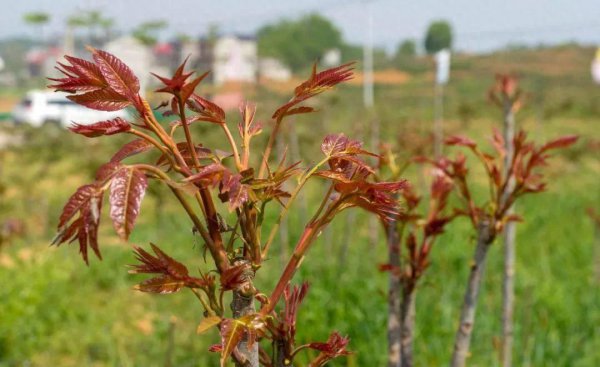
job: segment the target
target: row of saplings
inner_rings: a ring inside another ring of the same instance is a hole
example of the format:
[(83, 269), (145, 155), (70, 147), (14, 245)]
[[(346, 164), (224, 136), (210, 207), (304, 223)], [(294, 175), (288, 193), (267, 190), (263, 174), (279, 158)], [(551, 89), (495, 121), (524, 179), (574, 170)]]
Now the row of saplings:
[[(344, 210), (359, 207), (379, 217), (387, 230), (390, 260), (383, 268), (390, 270), (390, 366), (412, 366), (412, 338), (415, 291), (419, 279), (427, 267), (433, 243), (448, 222), (461, 215), (469, 218), (477, 235), (477, 245), (461, 316), (452, 365), (463, 366), (468, 352), (477, 298), (487, 250), (498, 234), (512, 221), (517, 220), (510, 208), (523, 194), (540, 192), (545, 187), (538, 169), (543, 166), (550, 150), (571, 145), (577, 139), (568, 136), (537, 147), (521, 132), (507, 138), (495, 133), (493, 138), (494, 154), (486, 154), (469, 138), (451, 137), (446, 144), (465, 146), (481, 161), (489, 177), (490, 197), (483, 200), (474, 198), (470, 189), (465, 157), (461, 153), (454, 158), (419, 159), (435, 168), (426, 211), (420, 214), (419, 197), (401, 175), (390, 151), (377, 155), (363, 149), (361, 143), (342, 134), (327, 135), (321, 144), (322, 158), (318, 162), (286, 164), (285, 153), (273, 158), (272, 151), (283, 123), (290, 116), (314, 112), (307, 100), (353, 77), (350, 63), (318, 73), (314, 67), (309, 78), (296, 88), (292, 97), (274, 112), (266, 147), (261, 144), (254, 155), (253, 139), (263, 132), (263, 125), (255, 120), (255, 105), (248, 103), (242, 105), (235, 129), (231, 129), (222, 108), (196, 93), (196, 88), (207, 74), (192, 77), (183, 63), (170, 78), (156, 76), (163, 85), (157, 92), (166, 96), (165, 101), (153, 109), (141, 95), (139, 81), (128, 66), (113, 55), (101, 50), (91, 49), (91, 60), (66, 56), (66, 62), (58, 65), (64, 77), (51, 80), (53, 89), (68, 92), (70, 100), (92, 109), (108, 111), (130, 108), (136, 115), (129, 121), (119, 118), (87, 125), (73, 124), (72, 131), (90, 138), (118, 134), (128, 134), (133, 138), (118, 150), (98, 171), (93, 182), (82, 186), (70, 197), (59, 219), (55, 244), (77, 241), (83, 258), (87, 264), (89, 248), (101, 259), (98, 234), (103, 199), (106, 193), (110, 207), (109, 216), (118, 235), (127, 241), (138, 216), (143, 198), (150, 180), (166, 185), (204, 244), (205, 268), (193, 273), (182, 263), (172, 258), (158, 245), (150, 244), (152, 252), (134, 246), (137, 262), (129, 272), (149, 274), (148, 278), (135, 287), (141, 291), (155, 293), (174, 293), (187, 288), (197, 299), (204, 315), (198, 327), (199, 334), (214, 327), (219, 330), (220, 339), (209, 350), (220, 354), (221, 367), (231, 361), (237, 366), (290, 366), (301, 353), (312, 350), (304, 359), (310, 367), (322, 366), (334, 358), (348, 354), (348, 339), (333, 331), (326, 341), (296, 343), (296, 318), (299, 306), (308, 291), (308, 285), (294, 286), (290, 283), (318, 235)], [(257, 289), (254, 284), (285, 219), (309, 180), (325, 181), (329, 187), (306, 224), (273, 290)], [(225, 152), (200, 144), (193, 133), (196, 124), (210, 124), (221, 131), (229, 151)], [(498, 92), (511, 115), (516, 108), (517, 95), (512, 78), (505, 79)], [(462, 206), (447, 214), (447, 199), (452, 191), (460, 197)], [(276, 223), (262, 229), (268, 211), (275, 211)], [(158, 120), (154, 113), (161, 110), (165, 119)], [(373, 167), (365, 158), (381, 162)], [(232, 299), (228, 311), (225, 299)], [(380, 181), (385, 174), (391, 181)]]

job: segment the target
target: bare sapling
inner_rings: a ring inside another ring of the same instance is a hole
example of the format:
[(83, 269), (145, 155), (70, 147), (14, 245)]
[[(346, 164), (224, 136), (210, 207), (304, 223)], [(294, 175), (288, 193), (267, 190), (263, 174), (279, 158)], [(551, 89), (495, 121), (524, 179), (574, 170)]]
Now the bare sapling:
[[(516, 251), (516, 222), (510, 221), (504, 226), (502, 235), (503, 243), (504, 260), (502, 294), (502, 339), (500, 357), (503, 367), (512, 367), (513, 330), (514, 294), (515, 261)], [(518, 86), (518, 79), (513, 75), (496, 75), (496, 83), (489, 93), (490, 100), (494, 102), (503, 112), (503, 131), (505, 146), (504, 169), (506, 170), (513, 158), (514, 152), (512, 143), (515, 132), (515, 115), (521, 106), (521, 92)], [(502, 200), (506, 200), (508, 195), (515, 185), (513, 177), (508, 183)], [(514, 205), (507, 209), (507, 216), (514, 215)]]

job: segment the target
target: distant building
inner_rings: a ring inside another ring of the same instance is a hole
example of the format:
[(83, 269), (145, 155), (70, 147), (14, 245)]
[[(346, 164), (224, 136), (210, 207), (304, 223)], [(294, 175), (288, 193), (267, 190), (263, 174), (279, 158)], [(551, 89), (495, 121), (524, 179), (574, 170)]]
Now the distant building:
[(234, 35), (219, 37), (215, 43), (213, 50), (213, 57), (214, 57), (212, 70), (214, 83), (219, 85), (229, 81), (254, 83), (257, 79), (258, 69), (257, 43), (254, 37)]
[(260, 58), (259, 61), (259, 74), (261, 78), (277, 81), (285, 81), (289, 80), (292, 76), (291, 70), (279, 60), (274, 58)]
[(186, 70), (193, 70), (200, 74), (208, 71), (212, 72), (204, 79), (208, 82), (212, 81), (213, 55), (213, 51), (212, 42), (206, 39), (202, 39), (198, 40), (177, 40), (170, 43), (172, 45), (173, 53), (171, 58), (170, 69), (174, 70), (187, 58)]
[(62, 48), (52, 46), (54, 47), (40, 48), (34, 48), (28, 51), (25, 56), (25, 60), (27, 67), (30, 76), (34, 77), (49, 76), (54, 76), (58, 75), (57, 71), (54, 69), (57, 61), (62, 61), (64, 53)]
[(147, 47), (134, 37), (128, 36), (120, 37), (105, 44), (104, 49), (117, 57), (130, 67), (137, 76), (140, 81), (140, 89), (141, 93), (144, 93), (148, 86), (151, 77), (150, 72), (157, 72), (160, 76), (163, 72), (155, 69), (154, 55), (151, 48)]

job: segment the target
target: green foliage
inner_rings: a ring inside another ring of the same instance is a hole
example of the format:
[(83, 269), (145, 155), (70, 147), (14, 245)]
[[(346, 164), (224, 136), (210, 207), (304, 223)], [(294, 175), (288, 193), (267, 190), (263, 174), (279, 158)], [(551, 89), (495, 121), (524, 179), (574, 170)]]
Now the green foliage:
[(50, 18), (50, 17), (47, 13), (41, 12), (29, 12), (31, 13), (27, 13), (23, 16), (23, 20), (27, 23), (35, 25), (43, 25), (49, 22)]
[(145, 45), (154, 45), (158, 40), (158, 32), (168, 26), (167, 21), (163, 20), (154, 20), (145, 22), (137, 26), (132, 32), (133, 37), (137, 39)]
[(397, 49), (396, 53), (396, 57), (414, 57), (416, 54), (416, 43), (413, 39), (408, 39), (400, 43)]
[(453, 38), (452, 30), (450, 25), (447, 21), (441, 20), (430, 23), (428, 28), (426, 34), (424, 45), (425, 50), (428, 54), (432, 54), (437, 52), (445, 48), (451, 48), (452, 44)]
[(309, 14), (295, 21), (289, 20), (283, 20), (275, 24), (264, 26), (257, 32), (258, 40), (258, 51), (261, 56), (266, 56), (278, 58), (294, 70), (300, 69), (317, 61), (323, 54), (327, 50), (333, 48), (340, 48), (342, 44), (341, 32), (327, 19), (317, 14)]
[[(66, 196), (91, 176), (104, 159), (94, 152), (116, 152), (124, 140), (104, 139), (88, 140), (64, 131), (18, 129), (14, 133), (25, 136), (25, 145), (4, 151), (2, 183), (6, 185), (8, 212), (0, 212), (0, 216), (28, 216), (27, 224), (33, 233), (0, 253), (0, 279), (6, 280), (0, 290), (0, 366), (140, 366), (165, 365), (170, 315), (177, 315), (172, 366), (218, 366), (219, 354), (207, 353), (207, 341), (217, 336), (215, 329), (209, 337), (194, 334), (202, 310), (189, 306), (196, 301), (190, 294), (148, 297), (131, 291), (138, 278), (127, 274), (123, 265), (135, 263), (131, 247), (116, 240), (105, 215), (102, 231), (104, 262), (92, 262), (87, 270), (74, 249), (58, 250), (47, 246), (52, 234), (40, 229), (53, 227)], [(567, 75), (534, 74), (536, 53), (472, 57), (447, 91), (449, 131), (456, 132), (455, 120), (472, 113), (472, 123), (460, 130), (482, 140), (499, 116), (484, 99), (494, 71), (513, 61), (523, 75), (523, 89), (534, 95), (524, 108), (521, 121), (539, 141), (569, 133), (579, 133), (584, 141), (576, 147), (578, 155), (565, 154), (552, 162), (549, 193), (525, 199), (518, 210), (527, 220), (517, 226), (515, 366), (568, 366), (591, 367), (600, 365), (600, 340), (597, 327), (600, 323), (600, 290), (592, 277), (593, 225), (584, 216), (584, 209), (600, 201), (597, 178), (600, 173), (596, 151), (591, 150), (592, 143), (600, 140), (596, 122), (599, 113), (593, 84), (589, 82), (588, 57), (594, 50), (582, 48), (567, 55), (577, 62), (560, 61), (560, 70), (579, 67)], [(387, 274), (377, 272), (376, 264), (387, 261), (383, 242), (371, 248), (366, 223), (366, 215), (359, 214), (352, 229), (341, 219), (320, 237), (296, 277), (313, 283), (298, 315), (298, 322), (311, 327), (298, 330), (298, 341), (326, 340), (331, 325), (351, 338), (349, 349), (357, 353), (330, 365), (335, 366), (380, 366), (386, 364), (386, 306)], [(417, 301), (415, 353), (417, 367), (446, 365), (449, 358), (473, 244), (468, 223), (458, 219), (439, 240)], [(377, 110), (382, 122), (382, 136), (387, 140), (430, 131), (431, 85), (426, 76), (414, 75), (403, 86), (379, 86)], [(141, 245), (157, 239), (170, 245), (170, 255), (177, 259), (187, 259), (192, 251), (203, 252), (202, 241), (193, 234), (180, 208), (149, 193), (130, 242)], [(469, 363), (474, 366), (498, 366), (495, 344), (500, 332), (501, 241), (492, 246)], [(308, 148), (325, 131), (351, 131), (364, 127), (365, 117), (360, 108), (361, 89), (349, 86), (336, 93), (337, 103), (310, 117), (300, 115), (296, 124), (303, 157), (314, 161), (320, 157)], [(277, 269), (283, 246), (277, 242), (255, 286), (262, 290), (271, 288), (282, 268)], [(335, 263), (341, 250), (340, 239), (351, 230), (346, 266), (340, 271)], [(261, 94), (258, 121), (268, 121), (267, 106), (282, 96)], [(292, 212), (288, 253), (300, 234), (301, 220)], [(557, 109), (540, 123), (541, 113), (568, 100), (575, 104), (567, 110)], [(313, 205), (323, 188), (317, 184), (308, 188), (305, 200)], [(218, 140), (218, 132), (206, 128), (201, 142), (209, 144)], [(407, 173), (412, 182), (420, 182), (424, 173), (414, 169)], [(199, 255), (189, 268), (195, 274), (204, 266)], [(477, 191), (486, 189), (483, 181), (473, 186)], [(298, 360), (298, 365), (306, 365), (309, 355)], [(276, 219), (272, 212), (265, 221), (272, 224)], [(41, 206), (44, 197), (50, 206)]]

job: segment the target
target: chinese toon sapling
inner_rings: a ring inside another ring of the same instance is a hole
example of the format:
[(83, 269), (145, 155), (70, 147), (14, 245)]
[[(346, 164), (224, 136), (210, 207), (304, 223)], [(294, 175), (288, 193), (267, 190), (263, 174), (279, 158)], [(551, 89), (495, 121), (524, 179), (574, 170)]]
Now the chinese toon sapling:
[[(257, 156), (252, 154), (252, 139), (263, 131), (262, 125), (254, 120), (255, 106), (248, 103), (242, 105), (237, 139), (229, 128), (224, 111), (219, 106), (197, 94), (195, 90), (206, 74), (190, 79), (193, 73), (184, 71), (185, 61), (170, 78), (156, 76), (163, 85), (158, 91), (170, 97), (158, 107), (167, 108), (163, 115), (174, 117), (168, 126), (156, 120), (148, 102), (141, 97), (138, 79), (121, 60), (102, 50), (91, 49), (92, 61), (66, 56), (67, 63), (58, 63), (64, 78), (54, 79), (51, 88), (70, 93), (68, 99), (92, 109), (111, 111), (131, 107), (138, 117), (133, 121), (117, 118), (88, 125), (73, 124), (71, 131), (89, 137), (128, 133), (135, 138), (116, 152), (108, 162), (99, 168), (94, 182), (80, 187), (67, 202), (59, 219), (55, 244), (77, 241), (84, 261), (88, 263), (88, 247), (100, 258), (98, 231), (104, 194), (108, 193), (111, 220), (118, 235), (126, 241), (134, 227), (146, 189), (151, 180), (167, 185), (193, 225), (193, 232), (200, 234), (212, 262), (196, 276), (182, 263), (172, 258), (159, 246), (150, 243), (151, 251), (134, 246), (138, 264), (131, 266), (131, 273), (151, 274), (149, 278), (135, 287), (141, 291), (155, 293), (173, 293), (187, 288), (197, 297), (204, 311), (204, 318), (198, 326), (198, 333), (217, 327), (222, 339), (209, 350), (219, 353), (222, 367), (231, 358), (237, 366), (290, 366), (298, 352), (308, 348), (320, 352), (309, 366), (322, 366), (334, 357), (347, 354), (348, 339), (334, 331), (326, 342), (296, 345), (295, 335), (297, 310), (308, 289), (306, 285), (290, 286), (293, 276), (316, 237), (341, 210), (360, 206), (387, 221), (399, 213), (392, 195), (404, 186), (404, 182), (375, 183), (372, 169), (360, 156), (373, 155), (362, 149), (361, 144), (341, 134), (327, 136), (321, 146), (324, 157), (317, 163), (302, 167), (300, 162), (284, 166), (285, 157), (277, 157), (278, 164), (270, 165), (270, 153), (282, 123), (287, 116), (313, 112), (312, 108), (301, 103), (353, 76), (349, 63), (318, 73), (314, 67), (310, 77), (295, 89), (293, 97), (273, 114), (274, 126), (265, 149)], [(309, 179), (327, 179), (331, 185), (313, 216), (306, 225), (285, 270), (270, 294), (257, 290), (253, 282), (277, 236), (278, 226), (288, 213), (292, 204)], [(192, 134), (193, 124), (210, 123), (221, 129), (231, 152), (226, 154), (198, 143)], [(266, 239), (262, 235), (263, 220), (267, 209), (279, 211), (278, 219)], [(126, 164), (130, 156), (156, 151), (160, 159), (147, 163)], [(294, 179), (297, 183), (291, 193), (283, 190), (283, 184)], [(230, 314), (225, 310), (224, 297), (231, 292)], [(283, 296), (284, 307), (277, 312), (277, 304)], [(255, 309), (255, 301), (259, 301), (260, 309)], [(218, 205), (217, 198), (225, 205)]]
[[(425, 207), (420, 206), (422, 199), (410, 185), (400, 192), (400, 198), (407, 208), (392, 221), (382, 222), (387, 235), (388, 257), (388, 263), (380, 265), (380, 270), (390, 272), (388, 295), (388, 367), (408, 367), (413, 365), (413, 338), (414, 332), (416, 288), (419, 280), (423, 275), (430, 263), (429, 257), (433, 246), (438, 236), (442, 234), (446, 225), (454, 219), (455, 215), (446, 213), (447, 201), (453, 187), (452, 181), (444, 175), (434, 171)], [(382, 174), (388, 173), (392, 178), (400, 176), (407, 165), (399, 166), (396, 162), (396, 157), (389, 145), (383, 145), (379, 169)]]
[[(462, 203), (462, 207), (455, 210), (456, 214), (467, 216), (470, 220), (477, 235), (476, 246), (461, 311), (459, 326), (456, 334), (451, 366), (456, 367), (464, 367), (468, 355), (471, 337), (474, 325), (476, 307), (488, 249), (508, 222), (520, 220), (517, 215), (509, 214), (509, 208), (523, 195), (543, 192), (546, 186), (540, 169), (546, 165), (551, 150), (567, 147), (576, 142), (577, 136), (565, 136), (541, 145), (537, 145), (527, 139), (526, 133), (522, 131), (516, 133), (511, 143), (513, 151), (512, 159), (506, 163), (506, 142), (499, 132), (495, 131), (492, 141), (495, 153), (484, 153), (472, 139), (460, 136), (453, 136), (446, 139), (446, 144), (468, 148), (481, 163), (486, 173), (489, 183), (488, 197), (483, 201), (476, 200), (470, 188), (466, 158), (461, 152), (453, 159), (443, 157), (436, 160), (429, 160), (443, 175), (452, 180)], [(510, 184), (514, 180), (514, 187)]]
[[(504, 263), (502, 297), (502, 339), (501, 360), (504, 367), (512, 367), (513, 326), (514, 292), (516, 222), (510, 221), (503, 227)], [(515, 115), (522, 105), (521, 96), (518, 80), (515, 75), (499, 74), (496, 78), (496, 82), (489, 92), (489, 98), (502, 110), (503, 118), (503, 135), (505, 144), (504, 169), (508, 167), (513, 156), (513, 142), (515, 131)], [(515, 187), (514, 176), (508, 184), (505, 193), (507, 194)], [(509, 216), (514, 214), (514, 206), (510, 206), (505, 213)]]

